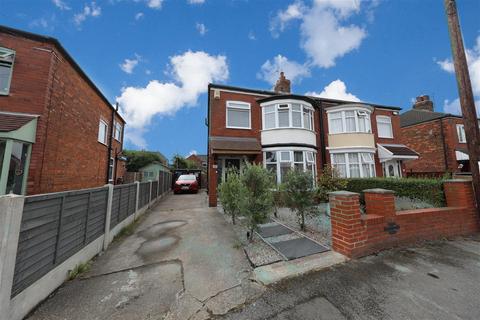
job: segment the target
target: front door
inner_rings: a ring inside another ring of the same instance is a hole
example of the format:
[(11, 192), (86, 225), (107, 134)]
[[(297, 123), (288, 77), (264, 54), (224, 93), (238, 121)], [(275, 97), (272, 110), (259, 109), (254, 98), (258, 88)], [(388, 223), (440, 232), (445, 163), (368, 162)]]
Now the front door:
[(401, 162), (397, 160), (389, 160), (391, 161), (387, 161), (382, 164), (383, 168), (384, 177), (400, 177), (402, 176), (401, 167)]
[(228, 169), (233, 168), (237, 170), (238, 172), (240, 169), (240, 159), (225, 159), (225, 181), (228, 177), (227, 178), (228, 173)]

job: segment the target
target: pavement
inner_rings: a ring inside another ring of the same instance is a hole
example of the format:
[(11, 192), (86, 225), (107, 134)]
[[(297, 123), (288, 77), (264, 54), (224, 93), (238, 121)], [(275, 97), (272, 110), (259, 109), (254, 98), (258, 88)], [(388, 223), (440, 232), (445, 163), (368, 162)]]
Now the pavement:
[(214, 319), (248, 320), (263, 319), (293, 320), (352, 319), (433, 319), (437, 320), (464, 319), (480, 319), (480, 235), (476, 237), (423, 243), (406, 249), (394, 249), (360, 259), (348, 261), (317, 273), (312, 273), (270, 286), (262, 296), (239, 309)]
[(218, 211), (214, 208), (208, 208), (205, 192), (199, 194), (169, 195), (143, 217), (132, 235), (123, 238), (113, 243), (107, 251), (93, 261), (91, 270), (75, 280), (67, 282), (38, 307), (28, 318), (32, 320), (55, 320), (59, 319), (78, 320), (123, 319), (133, 320), (140, 319), (199, 320), (221, 315), (250, 301), (263, 293), (264, 287), (252, 280), (252, 269), (236, 238), (235, 233)]

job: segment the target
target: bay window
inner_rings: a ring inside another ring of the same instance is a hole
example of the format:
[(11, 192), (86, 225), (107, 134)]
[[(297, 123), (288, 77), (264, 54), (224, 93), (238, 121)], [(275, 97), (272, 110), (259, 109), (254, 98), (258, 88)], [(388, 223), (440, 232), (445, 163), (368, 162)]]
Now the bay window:
[(389, 116), (377, 116), (377, 121), (378, 137), (383, 138), (393, 138), (393, 133), (391, 119)]
[(287, 103), (283, 104), (277, 104), (267, 105), (262, 107), (263, 123), (263, 130), (279, 128), (302, 128), (310, 130), (314, 130), (313, 123), (313, 108), (307, 105), (299, 103)]
[(350, 109), (346, 110), (343, 110), (328, 112), (329, 132), (330, 134), (347, 133), (353, 133), (357, 132), (364, 133), (371, 133), (370, 112), (362, 109)]
[(350, 152), (346, 153), (331, 153), (331, 160), (333, 168), (337, 171), (340, 177), (347, 178), (362, 178), (375, 177), (375, 165), (373, 153), (365, 152)]
[(227, 101), (226, 110), (226, 127), (228, 128), (247, 129), (251, 129), (251, 109), (249, 103), (234, 101)]
[(316, 175), (315, 153), (313, 151), (295, 150), (276, 150), (274, 151), (268, 151), (264, 152), (264, 166), (269, 170), (274, 173), (278, 184), (280, 184), (288, 171), (294, 169), (312, 173), (312, 181), (315, 181)]

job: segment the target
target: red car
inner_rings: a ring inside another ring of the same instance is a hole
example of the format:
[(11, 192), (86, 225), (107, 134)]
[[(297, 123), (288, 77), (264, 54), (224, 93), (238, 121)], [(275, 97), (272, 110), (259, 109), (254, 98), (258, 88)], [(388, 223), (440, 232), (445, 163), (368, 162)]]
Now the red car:
[(197, 193), (198, 191), (198, 183), (197, 179), (195, 175), (180, 175), (176, 182), (175, 183), (173, 190), (175, 194), (177, 194), (183, 192), (188, 192)]

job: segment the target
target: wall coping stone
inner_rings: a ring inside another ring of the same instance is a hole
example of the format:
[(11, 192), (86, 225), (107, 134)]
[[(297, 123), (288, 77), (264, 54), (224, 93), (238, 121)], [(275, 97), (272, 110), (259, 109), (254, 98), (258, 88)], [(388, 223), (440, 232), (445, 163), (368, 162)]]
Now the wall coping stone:
[(357, 193), (348, 191), (331, 191), (333, 192), (329, 192), (328, 195), (337, 196), (351, 196), (358, 195), (358, 196), (361, 194)]
[(447, 179), (449, 180), (444, 180), (444, 184), (445, 182), (448, 183), (471, 183), (471, 181), (470, 180), (458, 179)]
[(395, 192), (396, 191), (386, 189), (378, 188), (371, 188), (373, 189), (367, 189), (362, 191), (365, 193), (369, 193), (386, 194), (394, 194)]

